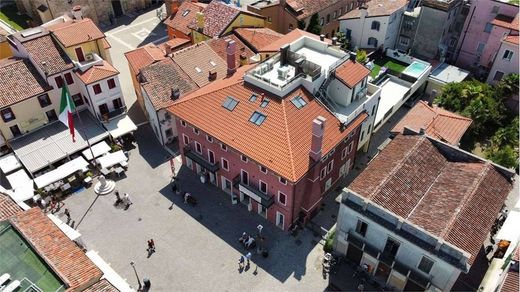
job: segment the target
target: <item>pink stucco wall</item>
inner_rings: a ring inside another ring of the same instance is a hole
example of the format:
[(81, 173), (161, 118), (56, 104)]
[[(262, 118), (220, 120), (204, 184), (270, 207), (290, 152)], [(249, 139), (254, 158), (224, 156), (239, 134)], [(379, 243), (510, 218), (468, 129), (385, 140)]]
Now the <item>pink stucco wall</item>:
[[(494, 55), (499, 49), (504, 30), (503, 28), (494, 27), (490, 34), (484, 31), (487, 23), (491, 23), (498, 13), (513, 17), (518, 13), (518, 6), (513, 5), (497, 1), (489, 0), (473, 0), (471, 6), (469, 13), (466, 19), (461, 38), (461, 46), (456, 65), (469, 70), (477, 60), (477, 48), (480, 42), (486, 45), (480, 60), (479, 64), (486, 67), (490, 67), (490, 62), (492, 62)], [(497, 14), (492, 12), (494, 6), (499, 7)], [(465, 35), (463, 33), (467, 31)]]

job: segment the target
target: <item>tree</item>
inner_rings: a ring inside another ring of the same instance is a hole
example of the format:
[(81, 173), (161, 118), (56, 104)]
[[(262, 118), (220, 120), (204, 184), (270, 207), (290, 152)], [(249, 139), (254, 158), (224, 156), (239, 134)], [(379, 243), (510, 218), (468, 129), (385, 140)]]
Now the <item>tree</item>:
[(307, 31), (312, 33), (315, 34), (320, 35), (321, 33), (321, 26), (319, 22), (319, 15), (316, 13), (312, 15), (308, 25), (307, 27)]
[(298, 20), (297, 23), (297, 27), (302, 30), (304, 30), (306, 26), (306, 24), (304, 20)]
[(336, 36), (338, 39), (339, 44), (340, 42), (340, 47), (341, 49), (346, 51), (350, 49), (350, 40), (348, 39), (347, 38), (345, 33), (340, 31), (341, 32), (338, 32)]
[(367, 55), (366, 51), (362, 50), (358, 50), (356, 53), (356, 61), (360, 63), (365, 64), (367, 61)]
[(508, 98), (514, 95), (518, 95), (519, 93), (519, 74), (517, 74), (511, 73), (513, 74), (509, 74), (500, 81), (498, 83), (496, 86), (497, 92), (496, 90), (497, 98), (503, 99)]
[(487, 158), (491, 160), (496, 163), (509, 168), (518, 168), (519, 151), (518, 153), (519, 138), (519, 134), (518, 130), (519, 126), (519, 119), (520, 118), (516, 117), (509, 126), (497, 130), (490, 140), (490, 145), (485, 148), (484, 152)]
[(510, 168), (518, 168), (518, 150), (509, 145), (507, 145), (501, 148), (490, 148), (486, 149), (485, 153), (487, 158), (496, 163), (505, 167)]

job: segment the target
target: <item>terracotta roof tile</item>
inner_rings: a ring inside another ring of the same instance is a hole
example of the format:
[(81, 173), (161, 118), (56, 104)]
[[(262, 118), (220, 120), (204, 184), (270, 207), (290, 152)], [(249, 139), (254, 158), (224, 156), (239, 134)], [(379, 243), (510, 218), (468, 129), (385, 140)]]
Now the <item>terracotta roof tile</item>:
[(192, 41), (190, 39), (180, 38), (176, 37), (167, 41), (160, 45), (163, 45), (163, 47), (159, 46), (161, 49), (165, 50), (164, 47), (165, 45), (169, 46), (174, 52), (175, 50), (175, 49), (187, 44), (188, 44)]
[[(518, 246), (517, 246), (513, 256), (511, 264), (509, 266), (509, 270), (508, 270), (502, 285), (500, 288), (500, 292), (516, 292), (520, 291), (519, 282), (519, 276), (518, 265), (520, 253), (520, 247)], [(517, 266), (513, 267), (514, 263)]]
[(141, 69), (157, 61), (159, 61), (165, 58), (164, 52), (159, 48), (152, 44), (147, 45), (125, 53), (125, 57), (126, 57), (130, 67), (131, 67), (135, 74), (139, 73)]
[(64, 47), (68, 47), (99, 39), (106, 38), (104, 34), (96, 25), (92, 20), (88, 18), (83, 19), (78, 21), (67, 21), (67, 22), (49, 27), (49, 29), (58, 40)]
[[(407, 5), (409, 0), (371, 0), (364, 4), (367, 9), (367, 17), (373, 17), (388, 16)], [(354, 9), (340, 17), (339, 16), (339, 20), (352, 19), (360, 17), (360, 10), (364, 8), (357, 7), (359, 8)]]
[(520, 44), (520, 40), (518, 35), (509, 35), (505, 37), (504, 41), (517, 45), (519, 45)]
[(93, 285), (82, 291), (85, 292), (119, 292), (119, 290), (112, 285), (108, 280), (104, 279), (102, 279)]
[(294, 11), (296, 16), (298, 20), (304, 19), (313, 15), (314, 14), (326, 9), (331, 6), (337, 3), (339, 0), (287, 0), (286, 5), (290, 7)]
[(448, 111), (436, 106), (430, 107), (426, 101), (419, 101), (399, 122), (392, 130), (392, 132), (399, 133), (403, 132), (405, 126), (418, 132), (421, 128), (425, 129), (427, 135), (456, 146), (458, 145), (462, 137), (471, 124), (473, 120)]
[[(49, 75), (53, 75), (73, 68), (74, 64), (63, 50), (49, 34), (23, 42), (24, 47), (37, 66), (43, 71), (47, 70)], [(43, 66), (44, 62), (47, 66)]]
[(235, 28), (234, 33), (251, 47), (253, 51), (258, 52), (262, 48), (267, 46), (283, 37), (284, 35), (272, 30), (268, 28)]
[(8, 219), (22, 211), (22, 209), (6, 194), (0, 193), (0, 221), (2, 221)]
[(76, 289), (81, 290), (90, 286), (100, 280), (102, 273), (77, 245), (72, 241), (38, 208), (32, 208), (11, 218), (11, 223), (23, 236), (45, 261), (67, 285), (69, 289)]
[(201, 11), (204, 9), (200, 6), (195, 4), (190, 1), (184, 1), (179, 7), (178, 12), (174, 15), (172, 15), (163, 21), (168, 26), (181, 32), (187, 35), (190, 35), (191, 30), (188, 26), (196, 19), (196, 13)]
[(343, 83), (350, 88), (352, 88), (364, 79), (370, 75), (370, 70), (360, 63), (348, 60), (341, 64), (335, 71), (335, 77)]
[[(349, 189), (413, 224), (471, 254), (469, 264), (473, 263), (495, 219), (512, 187), (511, 182), (486, 161), (473, 158), (456, 160), (439, 149), (429, 137), (412, 135), (398, 135), (368, 166), (350, 185)], [(461, 152), (458, 148), (450, 148), (450, 151)]]
[(202, 87), (210, 83), (209, 76), (209, 70), (216, 70), (217, 75), (217, 79), (223, 79), (227, 74), (227, 63), (215, 52), (211, 48), (207, 43), (203, 42), (204, 43), (199, 43), (173, 53), (172, 58), (174, 62), (178, 64), (187, 75), (200, 87)]
[(79, 71), (75, 72), (78, 77), (82, 80), (84, 84), (90, 84), (110, 77), (118, 75), (119, 71), (112, 66), (111, 64), (104, 60), (103, 59), (103, 63), (99, 65), (95, 65), (83, 72)]
[(0, 89), (0, 108), (6, 107), (26, 99), (43, 93), (51, 89), (32, 64), (26, 59), (9, 58), (7, 59), (0, 60), (0, 75), (2, 79)]
[[(327, 153), (359, 126), (366, 119), (367, 115), (363, 113), (349, 125), (345, 131), (341, 132), (338, 126), (339, 122), (329, 111), (306, 90), (302, 87), (296, 89), (281, 99), (246, 83), (235, 75), (243, 76), (242, 71), (250, 67), (246, 66), (235, 73), (231, 79), (225, 79), (209, 85), (211, 89), (203, 88), (186, 97), (170, 107), (170, 111), (175, 115), (235, 149), (281, 176), (291, 181), (297, 181), (307, 173), (310, 167), (309, 155), (313, 120), (319, 116), (326, 118), (323, 146), (323, 152)], [(265, 121), (259, 126), (249, 121), (250, 117), (256, 110), (266, 115)], [(229, 95), (238, 101), (238, 105), (231, 112), (221, 105)], [(298, 94), (308, 103), (303, 107), (298, 109), (289, 101)], [(269, 104), (264, 108), (259, 107), (263, 94), (265, 99), (269, 99)], [(254, 102), (248, 101), (252, 94), (257, 94), (259, 98)]]
[[(266, 46), (259, 49), (259, 52), (272, 52), (279, 51), (282, 46), (286, 44), (291, 43), (295, 41), (304, 36), (306, 36), (314, 39), (318, 39), (321, 37), (319, 36), (299, 29), (295, 29), (282, 37)], [(325, 42), (329, 43), (329, 44), (333, 42), (329, 39), (325, 39)]]
[(519, 30), (519, 16), (517, 13), (515, 17), (513, 17), (501, 14), (498, 14), (492, 22), (492, 24), (498, 26), (517, 31)]
[(148, 66), (142, 69), (141, 74), (146, 81), (142, 85), (150, 99), (155, 109), (157, 110), (171, 106), (174, 102), (171, 98), (171, 91), (174, 86), (179, 88), (181, 92), (181, 96), (195, 89), (199, 88), (180, 67), (169, 58)]
[(105, 39), (107, 38), (103, 38), (101, 41), (103, 45), (103, 48), (106, 49), (110, 49), (111, 47), (110, 43)]
[(217, 39), (209, 40), (208, 44), (212, 49), (214, 51), (225, 61), (227, 57), (227, 39), (231, 39), (235, 41), (236, 45), (235, 64), (236, 68), (240, 67), (240, 60), (241, 56), (246, 57), (249, 64), (251, 58), (256, 54), (239, 39), (234, 35), (230, 35), (228, 36)]

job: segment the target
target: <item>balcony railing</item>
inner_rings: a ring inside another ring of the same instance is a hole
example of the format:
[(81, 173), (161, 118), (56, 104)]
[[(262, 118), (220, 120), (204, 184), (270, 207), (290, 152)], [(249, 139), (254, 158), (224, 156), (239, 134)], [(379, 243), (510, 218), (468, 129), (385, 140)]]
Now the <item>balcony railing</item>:
[(97, 54), (93, 52), (90, 53), (85, 55), (85, 60), (81, 62), (75, 61), (73, 61), (73, 62), (77, 69), (78, 69), (82, 72), (84, 72), (93, 66), (103, 64), (103, 59)]
[(261, 191), (258, 186), (248, 185), (242, 182), (239, 174), (233, 180), (233, 185), (243, 192), (247, 195), (251, 197), (265, 207), (268, 208), (274, 204), (274, 197)]
[(115, 109), (105, 114), (98, 114), (99, 121), (100, 120), (104, 122), (108, 122), (113, 119), (127, 112), (127, 108), (128, 107), (124, 106), (117, 109)]
[(191, 145), (188, 145), (184, 147), (184, 155), (189, 158), (195, 162), (203, 168), (210, 172), (214, 172), (218, 171), (219, 167), (219, 163), (218, 162), (212, 163), (205, 159), (201, 154), (197, 152), (192, 149)]

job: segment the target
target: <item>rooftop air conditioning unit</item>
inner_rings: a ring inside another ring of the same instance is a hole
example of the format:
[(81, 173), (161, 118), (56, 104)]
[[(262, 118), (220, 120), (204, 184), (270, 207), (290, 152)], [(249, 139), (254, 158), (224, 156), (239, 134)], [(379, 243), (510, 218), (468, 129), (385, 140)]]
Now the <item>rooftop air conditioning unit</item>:
[(92, 61), (94, 59), (94, 55), (91, 53), (85, 55), (85, 59), (88, 61)]
[(278, 77), (282, 79), (286, 79), (288, 75), (289, 71), (289, 68), (286, 66), (282, 67), (279, 67), (278, 70)]
[(273, 68), (274, 64), (274, 60), (270, 59), (265, 62), (265, 63), (267, 66), (268, 70), (271, 70)]

